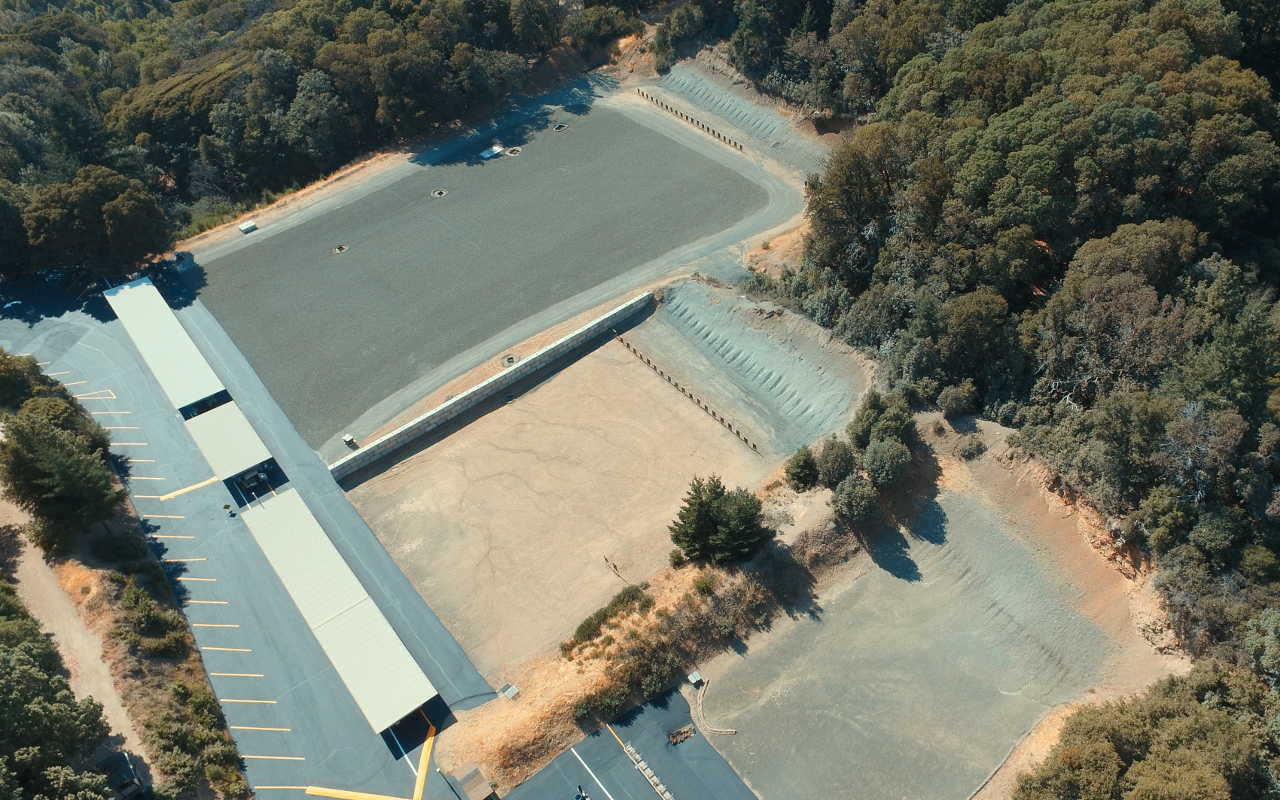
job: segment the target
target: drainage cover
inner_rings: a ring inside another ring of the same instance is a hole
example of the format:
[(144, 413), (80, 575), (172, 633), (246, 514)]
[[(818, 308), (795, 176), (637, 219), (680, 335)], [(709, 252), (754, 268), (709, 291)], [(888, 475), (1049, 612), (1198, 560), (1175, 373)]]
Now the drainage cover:
[(503, 365), (508, 367), (514, 365), (518, 361), (519, 357), (514, 354), (508, 354), (502, 357), (502, 361)]
[(432, 191), (431, 196), (435, 198), (441, 198), (445, 197), (449, 192), (445, 189), (441, 188)]
[(511, 156), (518, 156), (522, 153), (522, 148), (517, 146), (506, 149), (506, 155)]
[(562, 132), (568, 129), (568, 125), (564, 123), (557, 123), (552, 129), (557, 132)]
[(340, 254), (344, 253), (348, 250), (348, 246), (344, 244), (340, 244), (332, 249), (332, 254)]

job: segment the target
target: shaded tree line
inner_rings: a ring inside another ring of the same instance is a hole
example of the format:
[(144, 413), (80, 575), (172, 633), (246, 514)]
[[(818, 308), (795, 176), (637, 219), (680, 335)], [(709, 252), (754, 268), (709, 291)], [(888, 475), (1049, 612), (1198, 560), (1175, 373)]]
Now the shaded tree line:
[(451, 128), (458, 120), (480, 114), (521, 86), (532, 65), (567, 38), (583, 48), (640, 29), (633, 4), (596, 5), (571, 11), (552, 0), (390, 0), (265, 2), (137, 0), (96, 5), (78, 0), (43, 0), (7, 5), (0, 14), (0, 277), (53, 267), (82, 266), (97, 272), (121, 273), (166, 249), (179, 234), (209, 226), (269, 194), (313, 180), (370, 148)]

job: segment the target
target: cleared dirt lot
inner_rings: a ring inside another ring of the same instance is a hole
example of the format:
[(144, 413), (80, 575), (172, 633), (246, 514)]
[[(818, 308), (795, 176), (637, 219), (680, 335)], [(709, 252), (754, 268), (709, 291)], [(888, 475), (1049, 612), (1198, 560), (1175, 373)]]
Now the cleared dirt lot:
[[(715, 236), (773, 207), (775, 198), (746, 158), (633, 102), (620, 107), (599, 100), (588, 107), (552, 108), (517, 127), (475, 140), (472, 146), (423, 157), (404, 177), (345, 205), (335, 200), (247, 236), (238, 249), (216, 248), (195, 255), (208, 283), (198, 294), (222, 323), (308, 443), (317, 448), (329, 444), (354, 421), (457, 356), (541, 312), (645, 266), (669, 252)], [(522, 145), (521, 154), (482, 162), (477, 155), (492, 139)], [(370, 430), (424, 393), (416, 392), (366, 426)], [(799, 194), (790, 189), (797, 207), (777, 210), (779, 221), (797, 210)], [(659, 275), (679, 265), (655, 266)]]
[(713, 741), (738, 772), (764, 797), (847, 797), (851, 786), (866, 797), (965, 798), (977, 789), (1020, 737), (1057, 704), (1121, 683), (1134, 689), (1178, 667), (1178, 660), (1158, 655), (1139, 633), (1129, 602), (1130, 583), (1088, 547), (1073, 517), (1040, 496), (1038, 483), (1024, 481), (989, 455), (969, 466), (940, 452), (943, 469), (937, 493), (924, 500), (905, 529), (882, 531), (873, 540), (868, 564), (821, 588), (819, 618), (782, 627), (751, 643), (746, 655), (724, 655), (701, 670), (713, 681), (705, 709), (711, 723), (740, 731)]
[(641, 581), (664, 565), (671, 546), (666, 529), (692, 476), (716, 472), (729, 485), (755, 486), (774, 465), (750, 450), (612, 340), (515, 399), (352, 490), (348, 495), (416, 588), (427, 599), (487, 678), (504, 680), (512, 667), (551, 651), (584, 618), (625, 585), (604, 561), (608, 558), (628, 581)]

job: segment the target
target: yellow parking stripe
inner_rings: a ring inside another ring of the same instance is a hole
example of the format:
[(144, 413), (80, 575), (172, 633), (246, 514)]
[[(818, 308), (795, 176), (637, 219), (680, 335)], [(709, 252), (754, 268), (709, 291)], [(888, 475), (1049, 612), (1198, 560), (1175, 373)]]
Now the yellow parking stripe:
[(141, 514), (142, 518), (155, 519), (185, 519), (185, 515), (173, 515), (151, 514)]
[(216, 582), (217, 578), (199, 577), (179, 576), (174, 579), (179, 581), (190, 582)]
[(260, 678), (264, 677), (264, 674), (256, 673), (234, 673), (210, 672), (209, 675), (219, 677), (245, 677)]
[(212, 646), (203, 646), (199, 648), (203, 651), (231, 652), (248, 653), (252, 653), (252, 649), (244, 648), (216, 647)]
[(203, 600), (192, 600), (188, 599), (184, 603), (196, 605), (227, 605), (229, 601)]
[(205, 557), (193, 557), (191, 558), (171, 558), (161, 559), (165, 563), (176, 563), (199, 562), (203, 562), (209, 560)]
[(171, 499), (195, 490), (208, 486), (217, 482), (219, 478), (212, 476), (205, 480), (174, 491), (166, 494), (159, 497), (162, 501)]
[(133, 412), (126, 410), (101, 410), (99, 411), (91, 411), (91, 415), (128, 415)]
[(228, 725), (229, 729), (236, 730), (260, 731), (273, 732), (292, 732), (291, 728), (275, 727), (247, 726)]
[(256, 704), (277, 704), (277, 701), (273, 700), (257, 699), (242, 699), (220, 698), (220, 702), (225, 703)]
[(422, 751), (412, 800), (422, 800), (425, 789), (428, 767), (436, 733), (434, 726), (428, 721), (428, 733), (422, 747)]
[(411, 800), (409, 799), (377, 794), (331, 789), (322, 787), (308, 786), (305, 791), (307, 795), (334, 798), (341, 800)]
[(179, 535), (173, 534), (167, 535), (153, 534), (150, 538), (157, 539), (168, 539), (191, 540), (198, 538), (190, 535)]
[(305, 757), (284, 756), (262, 755), (242, 755), (242, 759), (270, 760), (293, 761), (304, 761)]
[(103, 426), (105, 430), (137, 430), (140, 428), (137, 426)]
[(305, 791), (307, 787), (303, 786), (268, 785), (258, 785), (252, 787), (253, 791), (266, 790), (292, 790)]

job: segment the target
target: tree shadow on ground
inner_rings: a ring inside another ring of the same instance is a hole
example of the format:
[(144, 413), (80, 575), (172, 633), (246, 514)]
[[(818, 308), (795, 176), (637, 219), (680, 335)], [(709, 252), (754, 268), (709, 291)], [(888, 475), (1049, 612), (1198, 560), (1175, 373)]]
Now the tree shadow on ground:
[(5, 280), (0, 291), (0, 319), (18, 320), (30, 327), (45, 319), (60, 317), (74, 311), (80, 311), (99, 321), (108, 321), (114, 317), (100, 293), (105, 286), (99, 279), (77, 270), (47, 270), (37, 275), (26, 276)]
[(945, 544), (947, 537), (947, 521), (945, 513), (937, 502), (941, 469), (932, 448), (917, 441), (912, 448), (913, 458), (907, 475), (899, 485), (882, 495), (880, 515), (860, 531), (860, 538), (874, 564), (895, 577), (908, 582), (919, 582), (923, 577), (917, 563), (910, 555), (912, 544), (917, 541), (937, 545)]
[(177, 251), (172, 258), (157, 263), (150, 268), (147, 273), (158, 290), (174, 309), (190, 306), (197, 298), (200, 292), (207, 284), (207, 272), (190, 251)]
[(9, 524), (0, 526), (0, 579), (9, 582), (15, 581), (17, 565), (21, 552), (21, 529), (18, 525)]
[(563, 115), (582, 116), (589, 113), (596, 100), (617, 89), (618, 80), (596, 73), (590, 73), (565, 83), (556, 90), (535, 96), (521, 95), (510, 99), (494, 110), (487, 121), (468, 128), (459, 128), (456, 133), (444, 141), (438, 141), (415, 152), (409, 159), (411, 163), (422, 166), (466, 165), (479, 166), (489, 162), (479, 154), (496, 142), (507, 148), (525, 146), (534, 134), (550, 127)]
[(823, 610), (814, 592), (816, 577), (810, 569), (798, 561), (791, 548), (775, 540), (768, 543), (752, 561), (750, 568), (772, 594), (779, 610), (791, 618), (806, 617), (813, 620), (820, 620)]

